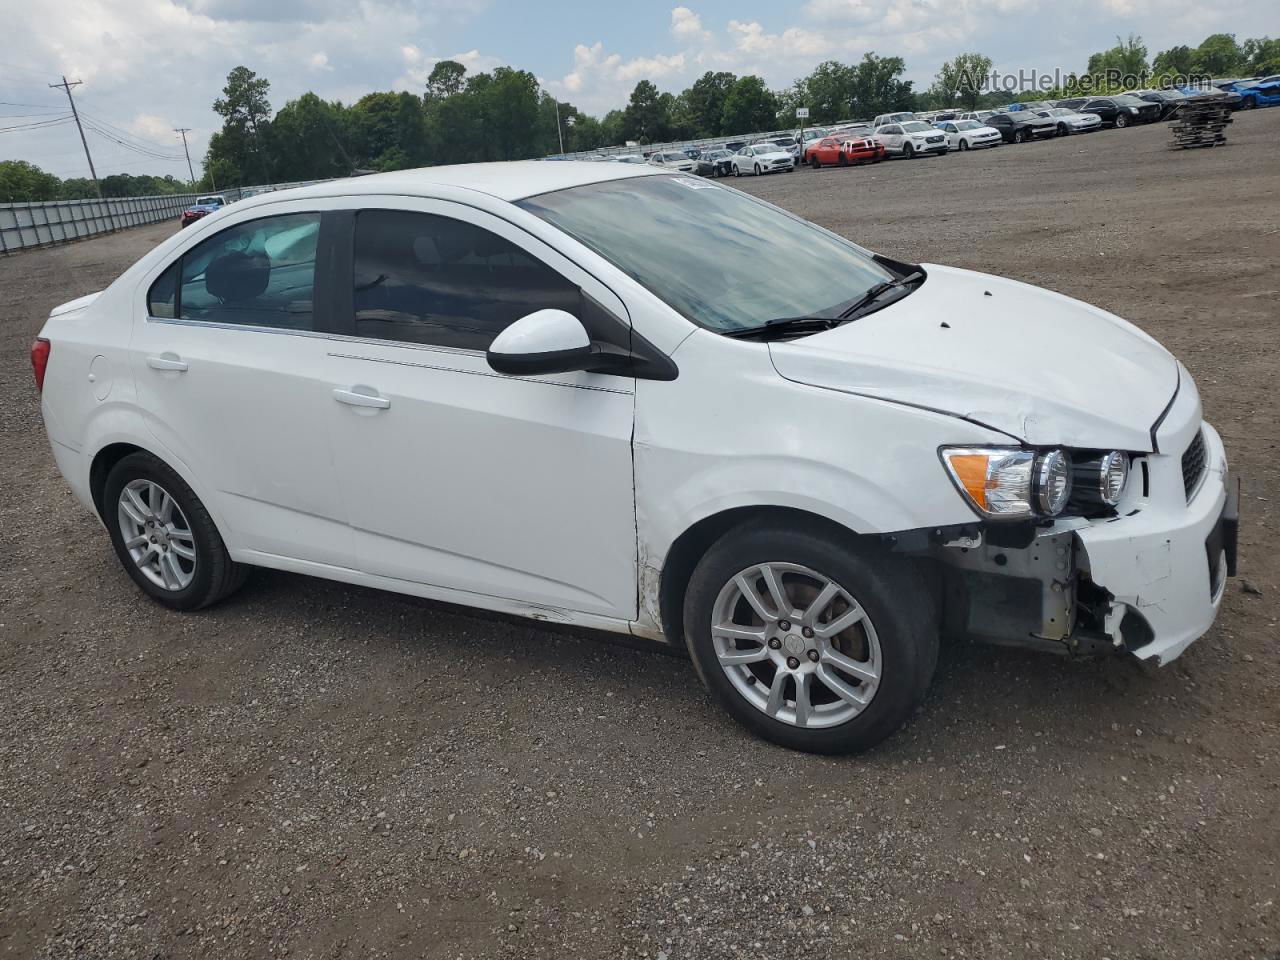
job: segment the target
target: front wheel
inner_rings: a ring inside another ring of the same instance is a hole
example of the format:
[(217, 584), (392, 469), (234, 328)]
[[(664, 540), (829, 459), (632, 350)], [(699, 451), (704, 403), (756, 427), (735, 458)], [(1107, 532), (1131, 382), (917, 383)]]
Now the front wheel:
[(1114, 122), (1115, 128), (1123, 128), (1127, 126), (1128, 122), (1127, 118), (1122, 114), (1117, 114)]
[(734, 177), (740, 177), (741, 173), (740, 169), (735, 163), (732, 168)]
[(1057, 127), (1057, 136), (1065, 136), (1069, 135), (1070, 131), (1066, 124), (1059, 124)]
[(962, 152), (970, 150), (970, 145), (968, 139), (961, 139), (959, 142), (959, 148)]
[(913, 145), (909, 143), (903, 146), (903, 154), (906, 159), (913, 159), (915, 153)]
[(1250, 110), (1256, 108), (1257, 105), (1256, 98), (1243, 98), (1239, 108)]
[(905, 558), (805, 522), (783, 525), (761, 523), (737, 528), (718, 541), (697, 565), (688, 585), (683, 622), (690, 653), (703, 680), (734, 718), (760, 736), (789, 748), (818, 753), (844, 753), (869, 749), (896, 731), (922, 701), (935, 668), (939, 642), (932, 604), (924, 582)]
[(754, 165), (754, 175), (759, 177), (762, 173), (762, 169), (758, 163)]
[(118, 558), (136, 584), (156, 601), (177, 610), (195, 610), (212, 604), (240, 588), (248, 569), (232, 561), (208, 511), (184, 480), (166, 464), (150, 454), (139, 452), (123, 458), (109, 472), (103, 494), (104, 518)]
[(822, 166), (821, 162), (817, 156), (814, 155), (810, 157), (810, 166), (815, 170), (819, 170)]
[(1024, 130), (1015, 131), (1014, 142), (1019, 144), (1027, 142), (1028, 137), (1028, 133)]

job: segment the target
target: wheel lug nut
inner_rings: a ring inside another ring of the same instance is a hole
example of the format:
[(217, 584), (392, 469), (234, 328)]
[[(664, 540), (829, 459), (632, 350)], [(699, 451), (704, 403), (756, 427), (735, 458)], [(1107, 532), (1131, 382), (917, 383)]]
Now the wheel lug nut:
[(809, 650), (807, 653), (808, 659), (812, 662), (818, 662), (819, 658), (818, 651), (814, 650)]
[(780, 641), (777, 637), (773, 637), (768, 640), (768, 646), (772, 649), (779, 649), (781, 645)]
[(787, 666), (791, 669), (795, 669), (799, 667), (799, 660), (794, 657), (788, 657), (787, 662)]
[(784, 631), (790, 630), (791, 626), (790, 622), (786, 620), (782, 620), (779, 624), (779, 628)]
[(804, 627), (802, 630), (802, 635), (807, 638), (812, 638), (814, 635), (814, 631), (809, 627)]

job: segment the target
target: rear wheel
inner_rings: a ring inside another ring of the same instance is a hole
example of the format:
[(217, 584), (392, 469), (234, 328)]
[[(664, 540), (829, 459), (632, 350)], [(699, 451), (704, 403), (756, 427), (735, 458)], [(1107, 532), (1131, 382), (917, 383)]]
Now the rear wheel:
[(838, 165), (843, 167), (848, 165), (848, 159), (847, 154), (843, 151), (841, 151), (838, 156)]
[(937, 662), (938, 636), (932, 605), (923, 582), (904, 558), (803, 523), (747, 525), (730, 532), (712, 547), (695, 568), (686, 595), (684, 623), (690, 651), (702, 678), (734, 718), (757, 734), (785, 747), (819, 753), (841, 753), (867, 749), (897, 731), (923, 699)]
[(127, 573), (143, 591), (162, 604), (180, 610), (195, 610), (215, 603), (241, 587), (249, 568), (232, 561), (207, 509), (182, 478), (167, 465), (150, 454), (139, 452), (125, 457), (114, 466), (107, 477), (103, 495), (104, 513), (112, 544)]

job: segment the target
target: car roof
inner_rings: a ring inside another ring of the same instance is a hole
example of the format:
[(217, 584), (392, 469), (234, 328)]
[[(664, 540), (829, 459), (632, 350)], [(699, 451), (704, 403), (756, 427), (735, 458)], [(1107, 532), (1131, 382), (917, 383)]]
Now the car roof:
[(579, 161), (550, 162), (534, 161), (513, 161), (426, 167), (336, 180), (264, 194), (250, 199), (243, 204), (271, 203), (283, 200), (368, 195), (434, 196), (440, 186), (476, 191), (502, 200), (512, 201), (576, 186), (643, 176), (665, 175), (662, 171), (636, 164), (602, 163)]

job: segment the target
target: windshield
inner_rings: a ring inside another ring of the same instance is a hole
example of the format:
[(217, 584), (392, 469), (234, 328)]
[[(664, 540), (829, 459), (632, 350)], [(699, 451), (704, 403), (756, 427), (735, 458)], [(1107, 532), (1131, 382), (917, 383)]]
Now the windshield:
[(682, 154), (676, 153), (667, 153), (662, 155), (662, 159), (668, 162), (682, 162), (687, 160), (688, 158)]
[(524, 199), (519, 205), (593, 249), (691, 321), (718, 332), (742, 331), (781, 317), (826, 313), (856, 298), (875, 285), (895, 278), (864, 250), (736, 190), (685, 177), (653, 176), (623, 179), (571, 188)]
[(202, 197), (197, 199), (197, 205), (216, 206), (222, 206), (226, 201), (220, 196), (210, 196), (208, 197)]
[(908, 133), (929, 132), (935, 129), (926, 123), (919, 121), (910, 121), (902, 124), (903, 130)]

